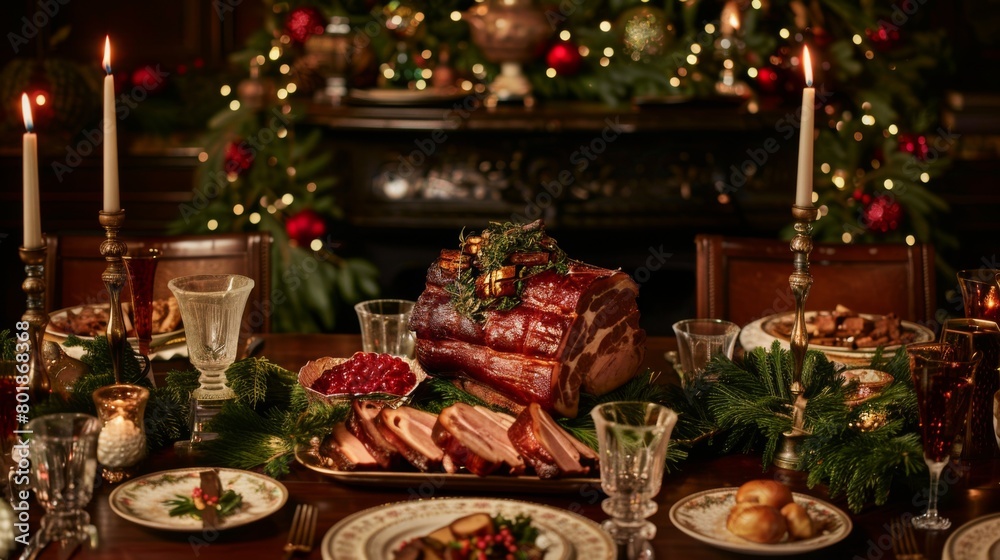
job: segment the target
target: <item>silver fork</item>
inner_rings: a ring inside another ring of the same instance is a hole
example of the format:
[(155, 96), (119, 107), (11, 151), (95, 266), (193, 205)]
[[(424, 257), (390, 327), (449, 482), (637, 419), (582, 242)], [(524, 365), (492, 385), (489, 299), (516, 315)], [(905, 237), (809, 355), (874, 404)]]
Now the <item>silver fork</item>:
[(911, 523), (898, 518), (890, 525), (893, 552), (897, 560), (926, 560), (924, 555), (921, 553), (916, 541)]
[(289, 560), (296, 552), (307, 553), (312, 550), (318, 519), (318, 511), (315, 506), (307, 504), (299, 504), (294, 512), (292, 524), (289, 532), (288, 541), (284, 547), (284, 560)]

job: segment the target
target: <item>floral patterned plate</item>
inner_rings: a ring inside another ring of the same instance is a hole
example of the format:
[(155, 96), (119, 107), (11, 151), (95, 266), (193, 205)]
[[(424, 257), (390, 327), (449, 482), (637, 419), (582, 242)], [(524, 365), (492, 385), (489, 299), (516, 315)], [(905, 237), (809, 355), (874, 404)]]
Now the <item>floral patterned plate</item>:
[(512, 500), (489, 498), (443, 498), (393, 503), (364, 510), (347, 517), (330, 529), (324, 537), (321, 548), (324, 560), (361, 560), (391, 558), (405, 541), (426, 535), (458, 518), (475, 513), (485, 512), (491, 515), (501, 514), (512, 518), (519, 514), (529, 515), (540, 532), (537, 544), (545, 549), (545, 560), (614, 560), (616, 551), (613, 541), (596, 523), (572, 512), (538, 504)]
[(951, 534), (945, 543), (942, 560), (994, 560), (1000, 558), (1000, 513), (977, 518), (962, 525)]
[(703, 491), (688, 496), (675, 503), (669, 513), (670, 520), (678, 529), (696, 539), (721, 549), (752, 555), (777, 556), (800, 554), (829, 546), (845, 538), (852, 531), (852, 522), (845, 512), (826, 502), (801, 493), (793, 493), (793, 500), (805, 508), (814, 522), (820, 529), (819, 534), (812, 538), (799, 541), (781, 542), (774, 544), (762, 544), (750, 542), (730, 533), (726, 527), (726, 520), (730, 510), (735, 503), (736, 487)]
[[(113, 491), (109, 497), (110, 506), (114, 512), (125, 519), (150, 528), (173, 531), (202, 531), (201, 521), (192, 517), (169, 517), (170, 508), (162, 503), (178, 496), (190, 496), (192, 489), (200, 485), (200, 474), (205, 468), (183, 468), (155, 473), (128, 481)], [(270, 477), (244, 470), (219, 468), (219, 476), (224, 490), (231, 489), (242, 495), (243, 503), (238, 511), (224, 518), (218, 528), (225, 529), (241, 526), (266, 517), (278, 511), (287, 501), (288, 493), (284, 486)]]

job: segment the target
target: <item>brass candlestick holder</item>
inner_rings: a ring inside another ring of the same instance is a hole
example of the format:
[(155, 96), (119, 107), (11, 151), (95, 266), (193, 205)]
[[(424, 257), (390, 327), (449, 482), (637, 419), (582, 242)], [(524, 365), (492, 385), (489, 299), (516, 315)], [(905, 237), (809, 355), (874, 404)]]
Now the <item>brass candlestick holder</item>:
[(805, 388), (801, 381), (804, 359), (808, 345), (804, 308), (813, 279), (809, 271), (809, 255), (813, 247), (811, 238), (812, 224), (817, 218), (817, 209), (812, 206), (805, 207), (793, 205), (792, 214), (795, 221), (794, 228), (796, 232), (790, 243), (790, 248), (794, 255), (794, 271), (789, 278), (789, 284), (795, 300), (796, 308), (790, 343), (793, 360), (792, 380), (790, 391), (794, 400), (791, 408), (792, 418), (792, 427), (790, 431), (783, 434), (783, 440), (779, 451), (774, 460), (776, 466), (787, 469), (796, 469), (801, 457), (799, 449), (803, 438), (809, 434), (804, 425), (807, 400), (804, 394)]
[(35, 402), (42, 400), (50, 394), (51, 386), (42, 353), (42, 343), (49, 317), (45, 311), (45, 296), (44, 265), (46, 258), (47, 248), (44, 244), (37, 248), (19, 247), (19, 255), (25, 266), (26, 277), (22, 284), (22, 289), (26, 295), (26, 309), (21, 319), (29, 325), (27, 329), (30, 347), (28, 366), (28, 381), (29, 393)]
[(110, 303), (107, 336), (116, 384), (121, 384), (124, 354), (124, 347), (127, 342), (120, 297), (121, 291), (127, 280), (127, 273), (122, 258), (127, 252), (127, 245), (117, 237), (125, 219), (125, 210), (114, 212), (99, 212), (99, 222), (106, 231), (106, 239), (101, 243), (100, 252), (108, 264), (102, 277), (110, 297)]

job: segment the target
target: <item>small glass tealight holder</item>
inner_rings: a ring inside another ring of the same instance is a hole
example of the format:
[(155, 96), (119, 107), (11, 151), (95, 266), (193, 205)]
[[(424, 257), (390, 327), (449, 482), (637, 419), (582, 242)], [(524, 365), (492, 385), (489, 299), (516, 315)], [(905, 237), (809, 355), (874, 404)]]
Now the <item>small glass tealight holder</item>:
[(144, 387), (128, 384), (114, 384), (97, 389), (93, 394), (98, 416), (103, 426), (98, 440), (97, 455), (98, 461), (102, 467), (102, 477), (110, 483), (116, 483), (127, 479), (134, 475), (138, 464), (146, 455), (146, 439), (144, 423), (144, 411), (149, 398), (149, 391)]

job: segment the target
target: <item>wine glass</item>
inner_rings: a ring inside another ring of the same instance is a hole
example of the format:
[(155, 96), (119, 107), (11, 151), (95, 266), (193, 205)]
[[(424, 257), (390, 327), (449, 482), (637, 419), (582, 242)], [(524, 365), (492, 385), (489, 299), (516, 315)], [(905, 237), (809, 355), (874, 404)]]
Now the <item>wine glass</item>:
[(939, 515), (937, 508), (938, 490), (940, 475), (950, 458), (951, 452), (957, 438), (964, 428), (972, 391), (972, 378), (980, 359), (979, 354), (973, 354), (967, 346), (944, 343), (922, 343), (907, 345), (912, 380), (916, 390), (924, 457), (930, 473), (929, 499), (927, 512), (912, 519), (913, 526), (919, 529), (942, 530), (949, 528), (951, 524), (950, 520)]
[(957, 272), (957, 278), (962, 292), (965, 316), (969, 318), (974, 318), (1000, 322), (1000, 290), (995, 279), (998, 272), (994, 269), (982, 268), (978, 269), (962, 270)]
[(46, 513), (42, 519), (40, 529), (29, 544), (23, 557), (34, 557), (29, 551), (37, 552), (47, 544), (58, 540), (65, 542), (91, 540), (96, 536), (96, 529), (90, 523), (90, 517), (83, 509), (92, 499), (97, 467), (97, 445), (102, 423), (96, 417), (75, 413), (64, 413), (41, 416), (32, 420), (25, 429), (31, 433), (29, 452), (31, 463), (31, 479), (36, 498)]
[(129, 286), (132, 298), (133, 321), (140, 354), (145, 360), (144, 373), (151, 383), (155, 384), (150, 365), (150, 346), (152, 335), (152, 306), (154, 282), (158, 260), (161, 255), (159, 250), (150, 248), (147, 252), (137, 255), (128, 255), (121, 257), (126, 267)]
[(225, 402), (234, 398), (235, 394), (226, 384), (225, 370), (235, 361), (242, 316), (250, 292), (254, 286), (254, 281), (244, 276), (230, 274), (188, 276), (173, 279), (167, 284), (177, 299), (185, 329), (189, 360), (201, 373), (199, 380), (200, 385), (192, 394), (192, 443), (196, 443), (209, 436), (203, 430), (203, 424), (218, 412)]
[(656, 403), (623, 401), (600, 404), (591, 411), (599, 442), (601, 481), (602, 488), (609, 497), (602, 504), (603, 510), (613, 518), (601, 525), (626, 552), (619, 558), (638, 559), (652, 559), (653, 553), (648, 541), (656, 535), (656, 527), (647, 518), (656, 512), (658, 505), (651, 499), (659, 493), (662, 482), (667, 448), (672, 430), (679, 416), (673, 411)]

